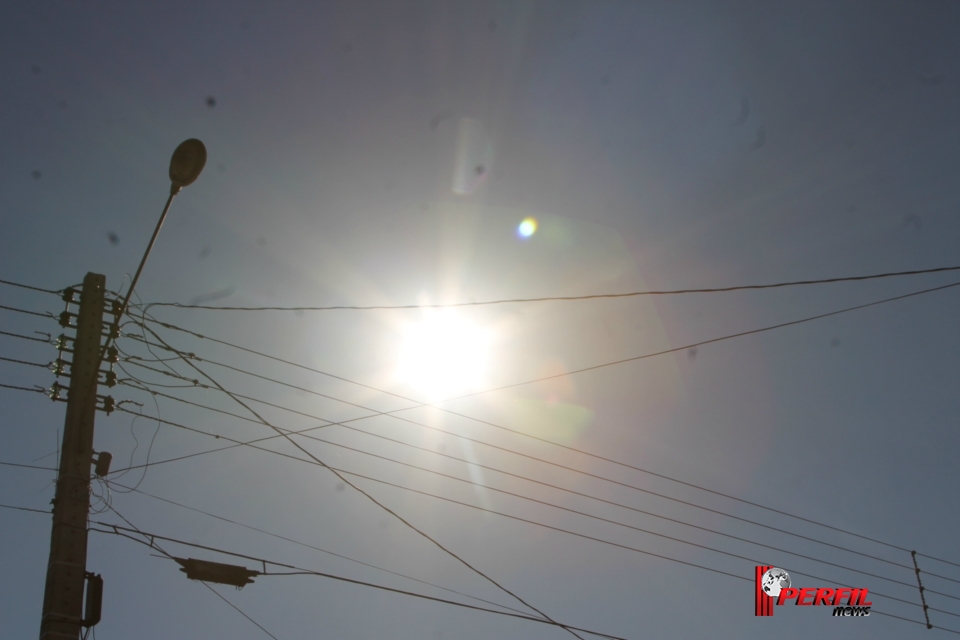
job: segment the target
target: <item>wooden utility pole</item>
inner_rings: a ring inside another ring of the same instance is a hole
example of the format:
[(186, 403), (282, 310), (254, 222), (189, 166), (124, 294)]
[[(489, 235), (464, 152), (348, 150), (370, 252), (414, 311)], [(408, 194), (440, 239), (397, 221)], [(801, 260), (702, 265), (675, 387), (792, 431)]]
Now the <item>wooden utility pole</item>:
[(101, 361), (101, 348), (105, 295), (105, 276), (89, 272), (83, 280), (74, 345), (58, 479), (54, 501), (52, 534), (43, 605), (40, 635), (41, 640), (78, 640), (84, 621), (83, 601), (86, 576), (87, 522), (90, 505), (90, 484), (99, 369)]

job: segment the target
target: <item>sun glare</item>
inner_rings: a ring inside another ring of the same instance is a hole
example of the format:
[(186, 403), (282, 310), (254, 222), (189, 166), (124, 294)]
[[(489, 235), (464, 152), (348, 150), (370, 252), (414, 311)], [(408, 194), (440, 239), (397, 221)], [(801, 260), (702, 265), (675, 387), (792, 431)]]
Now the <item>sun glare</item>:
[(401, 381), (412, 386), (433, 401), (479, 389), (485, 378), (490, 340), (489, 332), (467, 321), (452, 311), (444, 310), (429, 313), (420, 321), (406, 327), (400, 352), (398, 372)]

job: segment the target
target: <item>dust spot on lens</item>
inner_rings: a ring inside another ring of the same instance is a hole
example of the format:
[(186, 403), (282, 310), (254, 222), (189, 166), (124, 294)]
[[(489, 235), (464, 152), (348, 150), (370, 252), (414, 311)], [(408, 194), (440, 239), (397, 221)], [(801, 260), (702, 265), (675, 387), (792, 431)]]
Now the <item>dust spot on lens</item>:
[(108, 240), (111, 244), (115, 246), (119, 244), (120, 239), (116, 233), (111, 231), (107, 233)]
[(915, 214), (908, 214), (903, 217), (902, 224), (905, 228), (912, 229), (918, 232), (922, 230), (923, 222), (922, 224), (922, 219), (919, 215)]
[(733, 126), (738, 126), (745, 123), (750, 113), (750, 104), (748, 98), (744, 96), (741, 100), (740, 110), (737, 116), (733, 122)]

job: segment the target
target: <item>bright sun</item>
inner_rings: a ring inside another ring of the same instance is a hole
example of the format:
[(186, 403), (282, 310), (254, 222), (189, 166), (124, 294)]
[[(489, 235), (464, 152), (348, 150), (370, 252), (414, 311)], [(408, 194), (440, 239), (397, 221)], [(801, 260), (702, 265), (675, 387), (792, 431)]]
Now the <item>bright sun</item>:
[(408, 325), (405, 329), (399, 357), (398, 373), (400, 380), (412, 386), (433, 401), (479, 389), (485, 378), (490, 340), (490, 333), (464, 319), (451, 310), (427, 311), (419, 322)]

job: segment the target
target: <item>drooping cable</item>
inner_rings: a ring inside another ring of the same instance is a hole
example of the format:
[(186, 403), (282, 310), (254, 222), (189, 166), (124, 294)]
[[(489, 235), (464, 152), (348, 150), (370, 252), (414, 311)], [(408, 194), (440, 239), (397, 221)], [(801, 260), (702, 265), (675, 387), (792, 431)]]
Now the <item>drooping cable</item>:
[(152, 303), (148, 306), (165, 306), (178, 308), (228, 311), (320, 311), (343, 310), (392, 310), (449, 308), (483, 306), (518, 303), (531, 303), (555, 301), (572, 301), (649, 296), (659, 296), (700, 293), (715, 293), (767, 289), (846, 282), (863, 281), (896, 277), (948, 272), (960, 270), (960, 266), (951, 266), (928, 269), (881, 273), (863, 276), (855, 276), (802, 280), (756, 285), (743, 285), (724, 287), (642, 291), (602, 294), (591, 294), (576, 296), (557, 296), (505, 299), (486, 301), (437, 304), (380, 305), (359, 306), (351, 305), (286, 307), (274, 306), (257, 307), (217, 306), (175, 303)]
[[(211, 512), (193, 507), (149, 493), (144, 490), (118, 485), (123, 488), (165, 503), (208, 516), (215, 519), (247, 529), (284, 541), (329, 555), (373, 569), (468, 598), (520, 613), (525, 613), (518, 609), (487, 600), (394, 571), (313, 545), (257, 527), (215, 514)], [(110, 485), (117, 485), (116, 481), (111, 481)]]
[[(277, 638), (258, 623), (205, 582), (199, 581), (216, 595), (258, 628), (269, 636), (274, 640), (278, 640)], [(131, 527), (130, 531), (134, 531), (146, 537), (150, 535), (144, 533), (125, 517), (113, 506), (109, 504), (108, 508)], [(156, 543), (155, 538), (160, 536), (151, 536), (149, 544), (150, 548), (158, 550), (169, 559), (175, 558)], [(98, 530), (90, 528), (91, 532)]]
[[(107, 529), (90, 528), (94, 532), (120, 536), (144, 545), (156, 547), (151, 541), (161, 540), (235, 557), (246, 559), (257, 563), (290, 569), (299, 573), (290, 573), (256, 572), (260, 575), (270, 576), (309, 575), (329, 578), (335, 580), (455, 606), (554, 626), (569, 631), (577, 631), (613, 640), (627, 640), (620, 637), (528, 615), (495, 610), (385, 586), (318, 571), (314, 571), (293, 565), (274, 561), (180, 540), (170, 537), (102, 522), (94, 523)], [(150, 540), (141, 540), (123, 532), (126, 531), (139, 534)]]

